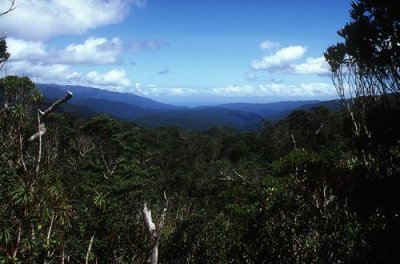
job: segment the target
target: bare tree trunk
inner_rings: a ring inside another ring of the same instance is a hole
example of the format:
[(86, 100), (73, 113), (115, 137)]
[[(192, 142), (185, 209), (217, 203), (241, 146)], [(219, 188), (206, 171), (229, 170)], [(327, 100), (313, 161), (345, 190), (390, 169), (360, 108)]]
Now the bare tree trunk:
[(38, 132), (37, 132), (28, 139), (28, 143), (35, 142), (33, 141), (39, 140), (38, 154), (36, 168), (36, 173), (38, 173), (39, 172), (42, 155), (42, 137), (46, 132), (46, 130), (45, 123), (42, 123), (41, 118), (42, 115), (44, 119), (49, 113), (50, 113), (59, 105), (67, 101), (72, 98), (73, 95), (69, 90), (66, 95), (62, 98), (56, 101), (48, 108), (44, 111), (41, 111), (38, 107), (37, 121), (38, 119)]
[(65, 262), (65, 244), (63, 241), (62, 251), (62, 255), (61, 264), (64, 264)]
[(91, 251), (95, 235), (95, 232), (94, 232), (91, 238), (88, 248), (85, 260), (85, 264), (88, 264), (89, 260), (89, 258)]
[(146, 226), (150, 240), (150, 246), (151, 244), (150, 252), (150, 256), (148, 260), (147, 259), (147, 263), (156, 264), (158, 263), (158, 254), (159, 238), (160, 240), (162, 230), (164, 226), (165, 218), (167, 212), (168, 202), (165, 192), (164, 193), (164, 198), (166, 201), (166, 203), (162, 213), (158, 224), (157, 225), (153, 222), (151, 212), (152, 211), (147, 208), (147, 205), (145, 202), (143, 212), (145, 226)]
[(22, 231), (22, 224), (19, 224), (18, 228), (17, 239), (14, 252), (13, 253), (13, 258), (15, 259), (17, 255), (19, 248), (21, 239)]
[(48, 246), (50, 243), (50, 239), (53, 225), (55, 217), (54, 211), (52, 214), (50, 226), (48, 232), (46, 242)]
[(147, 262), (153, 264), (157, 264), (158, 260), (158, 248), (156, 226), (152, 219), (151, 210), (147, 209), (147, 205), (145, 202), (143, 212), (145, 225), (147, 229), (149, 238), (150, 238), (151, 247), (150, 252), (150, 256)]
[(37, 160), (36, 173), (38, 173), (40, 168), (41, 159), (42, 155), (42, 136), (44, 133), (40, 133), (42, 128), (44, 129), (44, 132), (46, 131), (44, 126), (44, 122), (42, 125), (40, 118), (40, 116), (38, 113), (37, 117), (38, 119), (39, 141), (38, 157)]
[[(22, 133), (19, 133), (19, 137), (20, 149), (20, 157), (21, 163), (23, 166), (25, 172), (27, 172), (27, 167), (25, 163), (24, 158), (23, 143), (24, 143), (23, 138), (21, 134)], [(21, 131), (21, 129), (18, 130)]]
[(54, 222), (55, 216), (54, 211), (52, 214), (51, 221), (48, 232), (46, 240), (46, 244), (48, 248), (47, 254), (47, 258), (45, 262), (45, 263), (49, 263), (49, 259), (51, 258), (54, 253), (54, 251), (52, 252), (50, 251), (50, 247), (49, 249), (51, 235)]
[(294, 149), (297, 150), (297, 146), (294, 135), (292, 134), (291, 133), (291, 138), (294, 145)]

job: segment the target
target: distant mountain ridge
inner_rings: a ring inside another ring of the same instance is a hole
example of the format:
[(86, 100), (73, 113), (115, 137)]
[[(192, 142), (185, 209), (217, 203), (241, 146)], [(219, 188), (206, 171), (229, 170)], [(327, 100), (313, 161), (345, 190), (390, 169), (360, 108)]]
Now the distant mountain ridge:
[(307, 100), (305, 101), (285, 101), (269, 103), (262, 104), (244, 103), (237, 103), (223, 104), (219, 105), (219, 107), (251, 113), (257, 114), (264, 118), (271, 120), (277, 120), (282, 118), (289, 114), (293, 110), (306, 105), (311, 105), (316, 104), (321, 102), (317, 100)]
[[(313, 100), (303, 101), (288, 101), (262, 104), (240, 103), (223, 104), (215, 106), (207, 106), (191, 108), (187, 107), (182, 107), (161, 103), (148, 98), (135, 95), (134, 94), (113, 92), (90, 87), (47, 84), (38, 84), (39, 90), (48, 98), (59, 98), (63, 96), (67, 90), (73, 92), (74, 96), (63, 109), (64, 111), (84, 116), (92, 116), (96, 114), (104, 113), (117, 118), (136, 123), (141, 126), (148, 128), (164, 127), (169, 126), (176, 126), (195, 131), (202, 131), (221, 126), (235, 129), (241, 132), (254, 131), (262, 127), (264, 121), (275, 121), (284, 118), (291, 112), (296, 109), (303, 110), (309, 110), (314, 106), (327, 104), (326, 102)], [(329, 101), (328, 108), (333, 108), (334, 103)]]
[(123, 103), (148, 109), (171, 109), (184, 108), (176, 106), (162, 103), (148, 98), (135, 95), (131, 93), (126, 93), (114, 92), (106, 90), (96, 88), (81, 86), (60, 85), (52, 84), (38, 84), (39, 88), (42, 92), (50, 97), (50, 95), (59, 95), (60, 91), (65, 92), (70, 91), (76, 96), (80, 98), (84, 98), (101, 99)]

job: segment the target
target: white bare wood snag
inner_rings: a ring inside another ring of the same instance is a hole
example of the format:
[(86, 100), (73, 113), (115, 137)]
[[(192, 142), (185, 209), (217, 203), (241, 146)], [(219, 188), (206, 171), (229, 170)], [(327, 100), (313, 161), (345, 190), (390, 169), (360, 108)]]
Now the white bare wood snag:
[[(54, 111), (57, 106), (67, 101), (72, 98), (73, 95), (72, 92), (68, 91), (66, 95), (62, 98), (56, 101), (49, 107), (44, 111), (40, 111), (42, 110), (38, 109), (39, 114), (44, 117), (46, 116), (53, 111)], [(30, 142), (32, 142), (38, 139), (42, 139), (41, 138), (46, 132), (46, 128), (44, 123), (41, 123), (40, 118), (39, 116), (38, 119), (39, 124), (38, 131), (27, 140)]]
[(165, 206), (162, 213), (159, 221), (157, 225), (154, 223), (152, 218), (151, 211), (147, 206), (147, 203), (144, 204), (143, 213), (144, 221), (148, 234), (150, 241), (151, 248), (150, 249), (150, 256), (147, 262), (153, 264), (157, 264), (158, 262), (158, 250), (159, 240), (161, 236), (162, 228), (163, 230), (168, 204), (168, 200), (164, 191), (164, 198), (166, 202)]
[(62, 98), (56, 101), (49, 107), (44, 111), (41, 111), (39, 108), (38, 110), (41, 115), (45, 117), (48, 114), (53, 111), (59, 105), (67, 101), (72, 98), (73, 94), (72, 92), (68, 91), (67, 90), (67, 94)]

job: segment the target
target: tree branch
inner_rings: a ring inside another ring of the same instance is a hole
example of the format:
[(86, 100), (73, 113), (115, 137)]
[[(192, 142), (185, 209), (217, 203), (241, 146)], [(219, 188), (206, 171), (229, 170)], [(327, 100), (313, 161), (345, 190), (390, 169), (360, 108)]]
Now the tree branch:
[(68, 101), (68, 100), (72, 98), (73, 94), (72, 92), (68, 91), (66, 95), (62, 98), (56, 101), (48, 108), (45, 111), (41, 111), (39, 108), (38, 110), (41, 115), (45, 117), (47, 115), (51, 112), (59, 105), (63, 103)]
[(44, 135), (46, 132), (46, 128), (44, 123), (41, 123), (39, 126), (39, 131), (33, 135), (27, 140), (30, 142), (32, 142), (36, 140), (40, 137)]
[(15, 9), (15, 0), (8, 0), (10, 1), (10, 5), (9, 9), (8, 9), (2, 13), (0, 13), (0, 16), (4, 15), (10, 12)]
[[(44, 118), (46, 116), (53, 111), (59, 105), (67, 101), (72, 98), (73, 95), (72, 92), (68, 91), (66, 95), (62, 98), (56, 101), (48, 108), (44, 111), (41, 111), (39, 108), (38, 111)], [(44, 123), (40, 123), (39, 127), (39, 131), (33, 135), (27, 140), (30, 142), (32, 142), (43, 136), (46, 132), (45, 124)]]

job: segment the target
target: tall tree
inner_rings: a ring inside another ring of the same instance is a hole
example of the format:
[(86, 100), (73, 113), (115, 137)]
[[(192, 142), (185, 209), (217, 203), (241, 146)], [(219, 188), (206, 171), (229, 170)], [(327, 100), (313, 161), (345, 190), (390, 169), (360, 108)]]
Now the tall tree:
[(333, 81), (352, 121), (354, 139), (353, 143), (358, 151), (360, 163), (354, 171), (353, 189), (350, 201), (364, 218), (367, 232), (367, 244), (375, 250), (370, 252), (370, 258), (382, 263), (392, 262), (394, 257), (398, 259), (400, 257), (397, 249), (400, 245), (400, 222), (398, 218), (400, 211), (400, 196), (397, 188), (400, 183), (400, 72), (400, 2), (395, 0), (359, 0), (352, 3), (350, 14), (351, 20), (337, 33), (345, 40), (328, 48), (324, 55), (331, 68)]
[[(398, 129), (391, 124), (399, 121), (395, 113), (400, 107), (400, 2), (395, 0), (380, 1), (376, 0), (360, 0), (352, 3), (352, 7), (350, 12), (351, 20), (337, 33), (345, 40), (328, 48), (324, 55), (331, 68), (333, 81), (341, 98), (342, 98), (353, 124), (353, 131), (363, 149), (364, 154), (363, 158), (366, 165), (371, 165), (374, 158), (371, 152), (376, 151), (378, 145), (382, 145), (382, 140), (376, 140), (377, 135), (389, 133), (385, 139), (392, 139), (387, 145), (392, 145), (399, 140)], [(368, 144), (376, 145), (371, 151), (366, 148)], [(375, 116), (378, 111), (382, 117)], [(377, 122), (381, 118), (382, 122)]]

